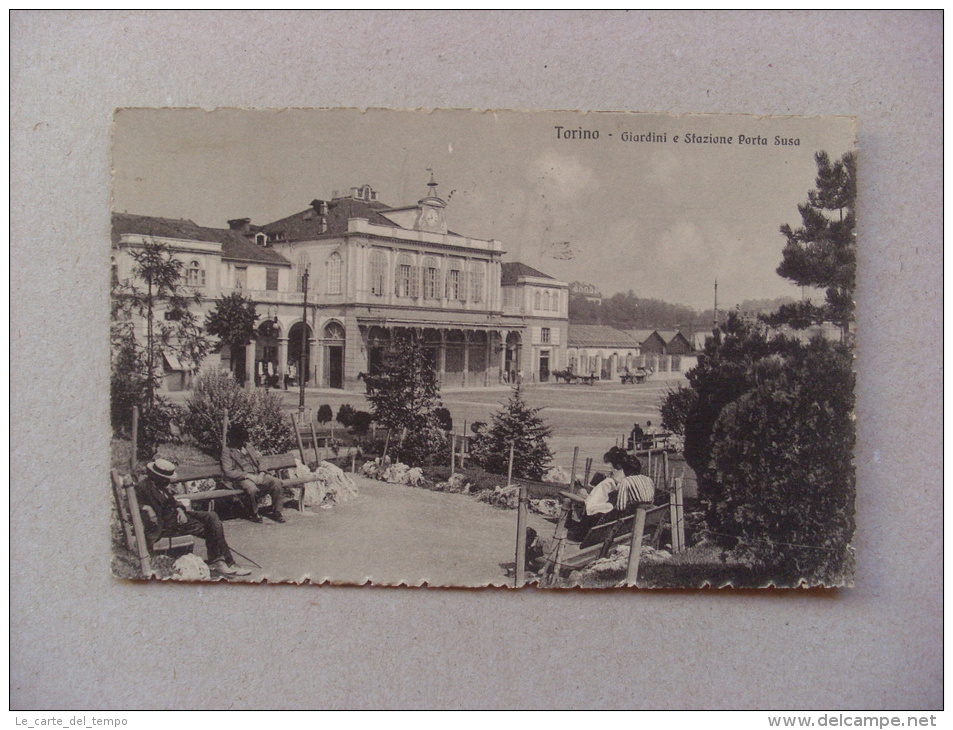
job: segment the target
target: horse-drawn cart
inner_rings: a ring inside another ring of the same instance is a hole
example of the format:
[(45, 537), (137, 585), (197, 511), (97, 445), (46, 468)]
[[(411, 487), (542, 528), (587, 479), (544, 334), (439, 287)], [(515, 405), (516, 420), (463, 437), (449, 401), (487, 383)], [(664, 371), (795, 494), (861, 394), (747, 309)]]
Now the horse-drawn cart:
[(640, 369), (634, 372), (625, 372), (620, 375), (622, 385), (623, 384), (641, 384), (646, 382), (648, 374), (644, 369)]
[(556, 382), (562, 381), (568, 384), (575, 383), (584, 383), (592, 386), (597, 378), (595, 374), (583, 375), (575, 374), (571, 369), (567, 369), (563, 370), (557, 370), (552, 373)]

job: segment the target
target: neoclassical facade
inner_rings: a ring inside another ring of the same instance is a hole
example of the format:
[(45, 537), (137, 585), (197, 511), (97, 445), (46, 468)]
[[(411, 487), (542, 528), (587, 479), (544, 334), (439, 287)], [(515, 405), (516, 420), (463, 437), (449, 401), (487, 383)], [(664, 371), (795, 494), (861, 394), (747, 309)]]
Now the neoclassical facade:
[(447, 203), (437, 196), (432, 180), (429, 194), (414, 205), (402, 207), (385, 206), (368, 185), (335, 192), (330, 200), (315, 200), (302, 212), (264, 225), (253, 225), (249, 219), (230, 220), (228, 230), (202, 228), (190, 222), (119, 214), (114, 217), (114, 262), (120, 276), (127, 275), (132, 265), (121, 252), (151, 239), (166, 243), (184, 263), (189, 280), (206, 299), (208, 309), (216, 298), (240, 290), (255, 301), (260, 316), (257, 341), (240, 353), (223, 352), (213, 366), (230, 367), (243, 374), (253, 373), (258, 382), (282, 382), (284, 374), (296, 375), (303, 351), (304, 377), (310, 385), (327, 388), (357, 388), (363, 373), (374, 371), (391, 339), (412, 333), (419, 337), (444, 386), (479, 386), (508, 382), (522, 374), (523, 381), (547, 381), (552, 371), (564, 366), (568, 323), (568, 285), (521, 263), (504, 263), (501, 241), (472, 238), (449, 231), (446, 218)]

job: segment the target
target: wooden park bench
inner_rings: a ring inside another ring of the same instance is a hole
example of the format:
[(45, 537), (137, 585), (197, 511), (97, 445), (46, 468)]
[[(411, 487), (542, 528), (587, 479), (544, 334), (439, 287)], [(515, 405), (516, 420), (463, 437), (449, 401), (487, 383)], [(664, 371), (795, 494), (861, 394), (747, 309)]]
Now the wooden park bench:
[[(553, 546), (543, 569), (542, 580), (544, 585), (554, 583), (561, 575), (582, 569), (597, 560), (606, 557), (614, 546), (632, 541), (637, 514), (628, 515), (615, 520), (597, 525), (590, 529), (580, 542), (570, 541), (567, 536), (567, 527), (573, 504), (585, 505), (585, 496), (562, 490), (559, 494), (563, 499), (563, 506), (554, 536)], [(644, 505), (644, 534), (651, 534), (650, 543), (657, 544), (669, 510), (667, 505), (655, 506)]]
[(130, 476), (123, 477), (115, 470), (110, 470), (111, 481), (116, 508), (126, 547), (141, 559), (145, 556), (147, 562), (150, 553), (190, 553), (194, 547), (194, 538), (190, 535), (167, 538), (161, 538), (151, 546), (147, 545), (143, 518), (152, 522), (156, 521), (148, 506), (140, 507), (134, 488), (135, 480)]
[[(218, 483), (215, 489), (180, 494), (180, 498), (187, 499), (194, 504), (204, 504), (204, 509), (211, 511), (214, 507), (215, 500), (239, 497), (244, 494), (242, 490), (227, 486), (228, 481), (223, 475), (220, 463), (210, 462), (205, 464), (184, 466), (177, 469), (177, 477), (170, 482), (174, 484), (180, 484), (191, 481), (205, 479), (213, 479)], [(295, 468), (299, 454), (292, 452), (286, 454), (263, 457), (262, 470), (272, 472)], [(314, 481), (313, 477), (282, 480), (284, 487), (291, 490), (299, 511), (304, 512), (304, 484)]]

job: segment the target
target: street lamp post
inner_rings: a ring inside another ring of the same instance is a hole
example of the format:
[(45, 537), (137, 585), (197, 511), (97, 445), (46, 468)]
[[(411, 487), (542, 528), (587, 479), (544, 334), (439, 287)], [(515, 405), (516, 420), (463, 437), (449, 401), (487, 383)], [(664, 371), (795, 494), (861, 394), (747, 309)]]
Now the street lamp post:
[(305, 387), (306, 369), (305, 365), (308, 340), (307, 331), (308, 327), (307, 320), (307, 306), (308, 290), (309, 268), (306, 268), (302, 278), (303, 288), (302, 334), (298, 368), (299, 376), (299, 420), (303, 418), (305, 406)]

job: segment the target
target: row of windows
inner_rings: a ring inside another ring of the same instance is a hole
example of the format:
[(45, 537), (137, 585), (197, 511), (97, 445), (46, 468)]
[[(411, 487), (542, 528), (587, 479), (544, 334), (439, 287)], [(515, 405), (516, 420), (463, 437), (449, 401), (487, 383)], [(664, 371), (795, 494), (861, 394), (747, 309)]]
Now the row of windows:
[[(341, 294), (343, 283), (343, 259), (339, 253), (333, 252), (329, 257), (326, 264), (326, 294)], [(304, 292), (304, 273), (309, 270), (310, 262), (308, 254), (303, 253), (298, 256), (297, 267), (297, 291)], [(314, 283), (309, 274), (309, 286), (313, 291)]]
[[(204, 287), (206, 283), (206, 272), (201, 266), (200, 261), (194, 260), (187, 265), (185, 272), (186, 285), (193, 287)], [(235, 266), (234, 288), (243, 289), (248, 289), (247, 266)], [(266, 290), (277, 291), (279, 283), (279, 269), (270, 267), (266, 271)]]
[[(417, 298), (422, 295), (425, 300), (445, 299), (449, 300), (470, 301), (477, 303), (484, 301), (485, 291), (485, 273), (482, 269), (463, 270), (458, 262), (451, 261), (446, 272), (442, 272), (435, 258), (425, 258), (423, 266), (415, 266), (409, 255), (402, 254), (398, 257), (394, 278), (394, 294), (399, 297)], [(386, 255), (379, 251), (371, 252), (369, 267), (369, 284), (371, 293), (377, 296), (385, 296), (388, 279)]]
[(534, 300), (533, 307), (535, 310), (548, 311), (559, 311), (560, 297), (558, 291), (540, 290), (536, 290), (534, 294)]

